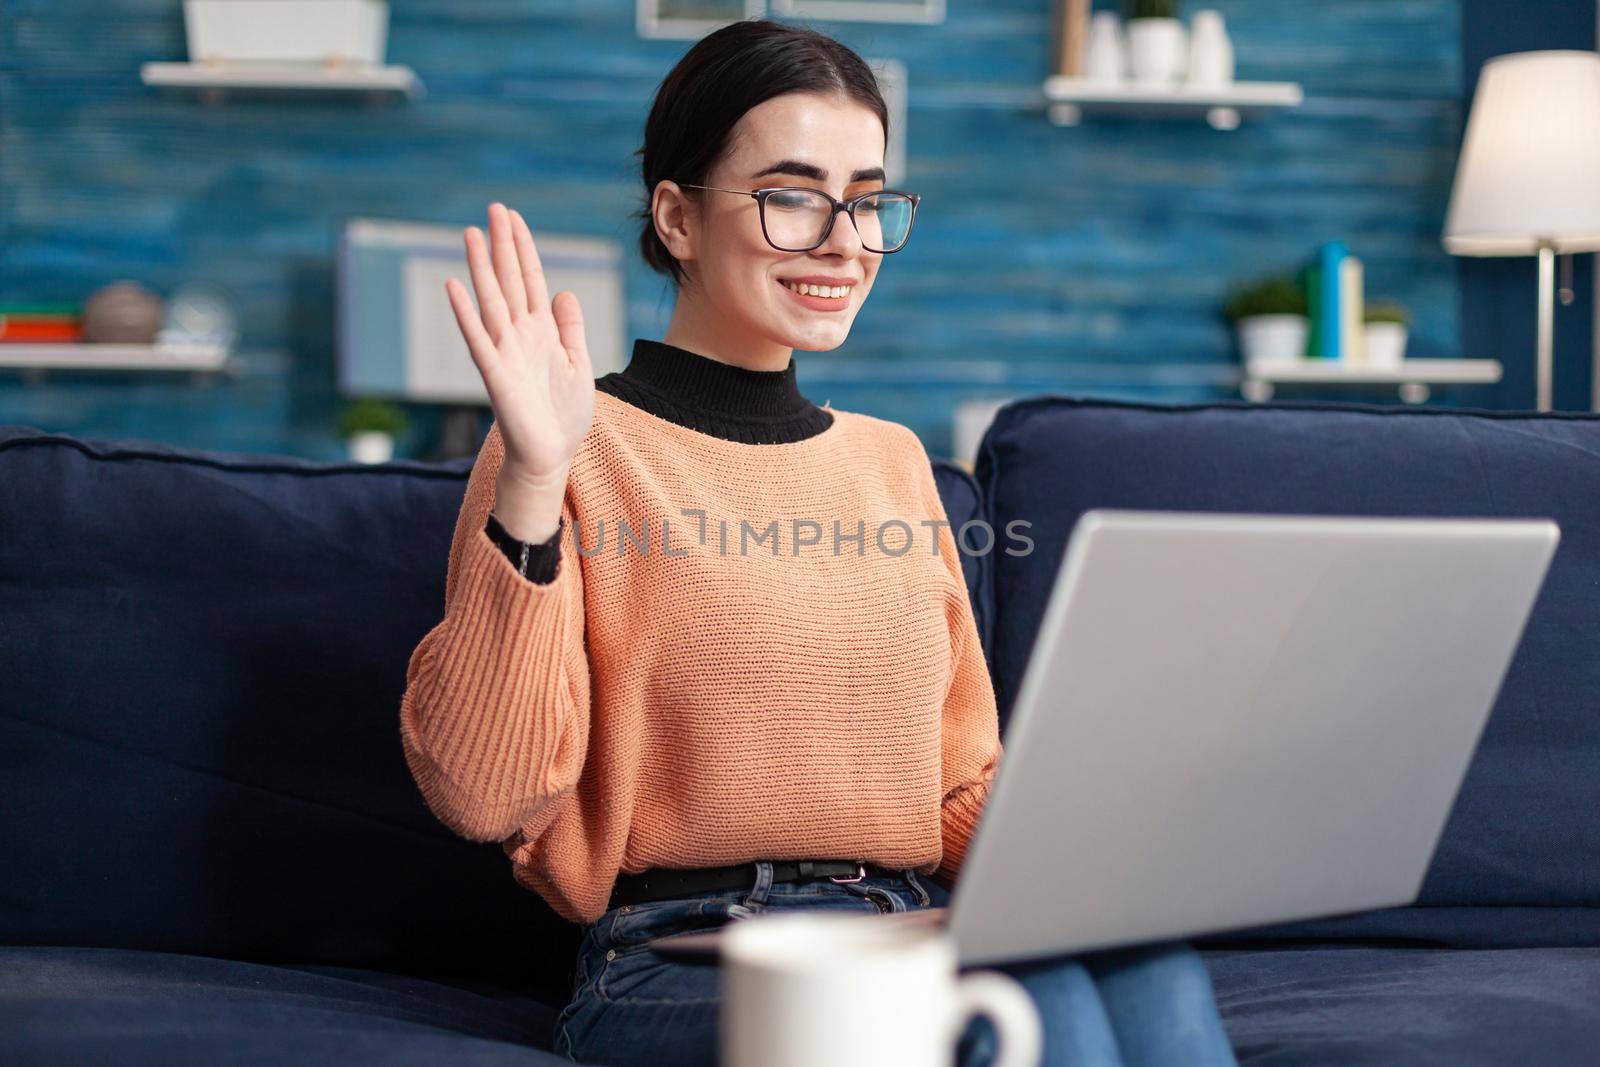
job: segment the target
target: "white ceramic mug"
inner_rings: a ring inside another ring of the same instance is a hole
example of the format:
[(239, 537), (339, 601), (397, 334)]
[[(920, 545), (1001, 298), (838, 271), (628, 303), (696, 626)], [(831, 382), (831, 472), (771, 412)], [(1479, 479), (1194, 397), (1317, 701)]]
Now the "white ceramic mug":
[(996, 971), (959, 973), (954, 941), (939, 927), (878, 921), (873, 915), (818, 911), (757, 915), (724, 928), (722, 945), (723, 991), (719, 1020), (721, 1063), (728, 1067), (811, 1067), (820, 1062), (900, 1065), (904, 1067), (955, 1067), (956, 1046), (971, 1016), (985, 1013), (993, 1023), (1000, 1039), (996, 1067), (1038, 1067), (1043, 1029), (1029, 993), (1011, 977)]

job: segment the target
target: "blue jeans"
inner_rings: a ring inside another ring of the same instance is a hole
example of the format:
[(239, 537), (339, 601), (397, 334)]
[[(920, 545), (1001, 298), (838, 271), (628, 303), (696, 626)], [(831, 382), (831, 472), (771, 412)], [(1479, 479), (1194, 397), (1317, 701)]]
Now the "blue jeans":
[[(573, 975), (573, 995), (556, 1020), (552, 1044), (557, 1053), (582, 1064), (716, 1067), (721, 970), (716, 961), (666, 959), (648, 948), (648, 939), (669, 933), (713, 927), (759, 913), (827, 908), (867, 912), (903, 911), (947, 902), (946, 892), (909, 871), (845, 884), (826, 880), (773, 883), (771, 863), (757, 861), (750, 886), (615, 907), (584, 928)], [(1181, 943), (1042, 959), (982, 968), (1009, 974), (1024, 985), (1038, 1008), (1045, 1032), (1041, 1067), (1084, 1067), (1104, 1065), (1168, 1065), (1237, 1067), (1213, 998), (1210, 976), (1196, 951)], [(954, 1059), (955, 1067), (990, 1067), (997, 1051), (997, 1036), (987, 1018), (977, 1018), (962, 1032)], [(818, 1061), (848, 1055), (848, 1050), (818, 1049)]]

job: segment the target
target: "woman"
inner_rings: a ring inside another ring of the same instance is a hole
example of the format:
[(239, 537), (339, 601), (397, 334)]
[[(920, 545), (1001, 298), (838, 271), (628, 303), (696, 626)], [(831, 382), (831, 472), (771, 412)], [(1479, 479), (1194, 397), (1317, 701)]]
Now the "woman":
[[(809, 29), (750, 19), (717, 30), (692, 47), (661, 85), (646, 126), (641, 251), (680, 291), (665, 341), (638, 340), (626, 370), (594, 379), (576, 295), (548, 294), (535, 244), (521, 215), (492, 204), (487, 231), (464, 231), (477, 306), (456, 278), (446, 291), (493, 406), (494, 420), (472, 471), (449, 555), (445, 617), (416, 648), (400, 715), (405, 757), (431, 810), (462, 837), (503, 843), (516, 879), (585, 931), (554, 1047), (581, 1062), (666, 1066), (716, 1062), (719, 969), (657, 956), (647, 939), (767, 912), (817, 908), (894, 912), (946, 902), (1002, 752), (995, 701), (949, 525), (919, 438), (900, 424), (816, 405), (797, 391), (793, 349), (830, 350), (843, 343), (885, 257), (905, 245), (917, 199), (883, 188), (887, 113), (870, 69), (850, 49)], [(1233, 1064), (1199, 957), (1183, 945), (1009, 966), (1041, 1008), (1048, 1064)], [(957, 1052), (963, 1067), (991, 1062), (995, 1034), (987, 1021), (974, 1021)]]

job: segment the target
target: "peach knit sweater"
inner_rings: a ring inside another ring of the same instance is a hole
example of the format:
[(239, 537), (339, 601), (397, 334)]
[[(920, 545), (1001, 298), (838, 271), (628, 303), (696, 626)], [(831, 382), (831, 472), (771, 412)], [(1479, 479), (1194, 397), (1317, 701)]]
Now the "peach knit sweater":
[(516, 879), (570, 921), (589, 924), (604, 914), (616, 875), (652, 868), (717, 866), (761, 859), (862, 859), (918, 871), (952, 886), (1002, 753), (995, 701), (950, 528), (944, 511), (921, 440), (903, 425), (835, 408), (828, 429), (798, 441), (761, 445), (729, 441), (658, 417), (598, 391), (594, 419), (574, 458), (562, 509), (561, 561), (555, 580), (541, 585), (521, 576), (484, 531), (504, 450), (497, 423), (491, 427), (471, 472), (448, 559), (444, 614), (411, 654), (399, 720), (405, 758), (430, 810), (458, 836), (503, 845)]

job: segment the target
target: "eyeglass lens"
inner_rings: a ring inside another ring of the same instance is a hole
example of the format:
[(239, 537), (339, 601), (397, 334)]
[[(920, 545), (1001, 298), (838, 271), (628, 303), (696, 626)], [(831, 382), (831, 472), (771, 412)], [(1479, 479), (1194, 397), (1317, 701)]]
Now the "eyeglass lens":
[[(768, 237), (772, 243), (786, 250), (806, 250), (818, 246), (833, 209), (832, 200), (821, 194), (803, 188), (774, 192), (765, 199), (764, 220)], [(880, 193), (859, 202), (855, 209), (855, 223), (864, 247), (873, 252), (893, 251), (907, 239), (913, 216), (913, 203), (910, 198), (898, 193)]]

